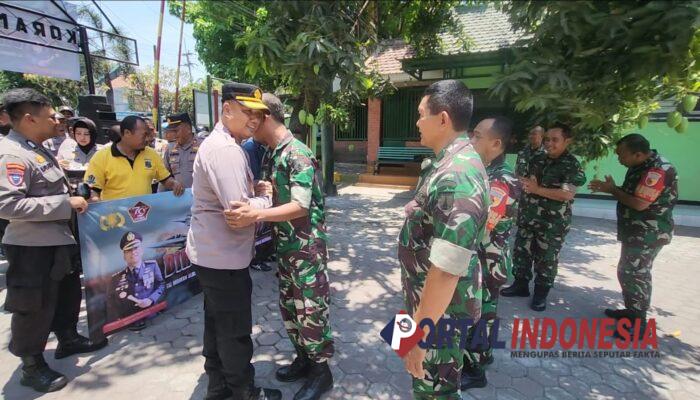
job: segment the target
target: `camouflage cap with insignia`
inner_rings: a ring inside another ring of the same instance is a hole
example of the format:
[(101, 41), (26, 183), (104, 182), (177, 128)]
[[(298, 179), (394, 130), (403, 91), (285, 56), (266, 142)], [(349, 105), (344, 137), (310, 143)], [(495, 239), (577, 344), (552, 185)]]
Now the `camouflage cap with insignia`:
[(165, 129), (175, 129), (179, 127), (181, 123), (188, 123), (191, 127), (192, 123), (191, 120), (187, 112), (182, 112), (184, 113), (180, 113), (167, 116), (166, 122), (167, 126), (166, 125)]
[(128, 231), (122, 237), (120, 243), (120, 248), (123, 250), (130, 250), (141, 245), (142, 240), (142, 236), (138, 232)]
[(235, 100), (245, 107), (255, 110), (261, 110), (266, 113), (270, 113), (267, 107), (262, 100), (262, 91), (257, 86), (249, 84), (232, 82), (234, 83), (227, 83), (222, 86), (222, 102), (230, 100)]

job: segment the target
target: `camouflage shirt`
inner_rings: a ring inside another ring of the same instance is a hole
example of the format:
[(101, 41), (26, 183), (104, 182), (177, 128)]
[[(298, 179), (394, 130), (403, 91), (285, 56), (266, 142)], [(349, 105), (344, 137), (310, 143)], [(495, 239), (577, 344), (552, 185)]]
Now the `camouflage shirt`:
[(469, 314), (473, 319), (480, 316), (480, 299), (481, 276), (478, 261), (473, 255), (484, 234), (488, 205), (488, 179), (480, 158), (465, 135), (457, 138), (434, 158), (425, 161), (413, 200), (405, 206), (406, 217), (400, 233), (398, 257), (402, 268), (402, 284), (407, 307), (410, 313), (414, 313), (419, 303), (427, 274), (432, 264), (451, 274), (460, 276), (460, 281), (446, 314), (460, 315)]
[(308, 216), (290, 221), (272, 223), (276, 249), (280, 255), (292, 251), (323, 251), (325, 259), (325, 248), (326, 234), (323, 193), (321, 189), (322, 178), (318, 162), (310, 149), (289, 132), (287, 137), (274, 149), (267, 152), (263, 159), (262, 179), (272, 182), (273, 188), (273, 206), (283, 205), (293, 201), (309, 211)]
[(647, 210), (637, 211), (618, 202), (617, 207), (618, 231), (618, 240), (628, 244), (646, 247), (651, 247), (663, 245), (670, 243), (674, 226), (672, 211), (677, 201), (678, 194), (676, 170), (670, 162), (653, 150), (651, 155), (643, 164), (628, 169), (621, 190), (638, 198), (651, 202)]
[(515, 167), (516, 176), (526, 176), (528, 173), (528, 166), (530, 162), (534, 156), (545, 152), (544, 146), (541, 145), (538, 149), (532, 149), (529, 142), (522, 150), (518, 152), (516, 162), (516, 169)]
[(490, 163), (486, 170), (490, 185), (490, 204), (487, 222), (487, 229), (488, 235), (485, 235), (483, 242), (485, 244), (492, 243), (501, 248), (505, 247), (518, 213), (518, 200), (521, 194), (521, 187), (520, 183), (513, 173), (512, 169), (505, 161), (505, 155), (501, 155)]
[[(567, 150), (555, 159), (551, 158), (545, 153), (536, 154), (529, 164), (527, 176), (534, 176), (541, 187), (553, 189), (575, 190), (586, 183), (586, 176), (578, 160)], [(571, 222), (573, 200), (569, 201), (560, 201), (547, 198), (534, 194), (524, 193), (521, 200), (520, 211), (518, 218), (518, 226), (529, 227), (539, 230), (546, 230), (558, 233), (567, 230)]]

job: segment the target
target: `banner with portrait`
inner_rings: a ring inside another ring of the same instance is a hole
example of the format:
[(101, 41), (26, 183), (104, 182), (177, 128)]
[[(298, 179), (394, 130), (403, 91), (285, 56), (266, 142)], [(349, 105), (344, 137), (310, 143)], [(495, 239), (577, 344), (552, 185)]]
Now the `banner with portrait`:
[(175, 197), (171, 191), (124, 199), (91, 203), (86, 213), (78, 216), (82, 264), (84, 272), (88, 321), (91, 339), (97, 340), (115, 331), (151, 317), (161, 311), (181, 303), (200, 292), (199, 284), (185, 251), (186, 239), (190, 224), (192, 197), (191, 190), (187, 190), (181, 197)]

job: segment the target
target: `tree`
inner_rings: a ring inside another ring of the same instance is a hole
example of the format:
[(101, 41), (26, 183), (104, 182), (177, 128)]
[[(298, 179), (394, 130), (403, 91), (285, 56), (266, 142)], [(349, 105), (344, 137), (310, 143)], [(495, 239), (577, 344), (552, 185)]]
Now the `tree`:
[[(230, 1), (224, 2), (205, 0), (188, 5), (186, 20), (194, 24), (197, 53), (212, 75), (227, 79), (256, 82), (266, 90), (284, 93), (294, 100), (291, 127), (295, 131), (327, 119), (340, 124), (347, 123), (350, 108), (369, 96), (379, 96), (391, 90), (391, 86), (377, 74), (367, 71), (363, 64), (379, 38), (404, 38), (416, 48), (419, 54), (429, 54), (439, 52), (441, 45), (438, 34), (450, 27), (458, 27), (451, 9), (459, 1), (411, 1), (407, 0), (380, 2), (366, 0), (350, 1)], [(170, 12), (180, 16), (180, 2), (170, 1)], [(336, 93), (332, 93), (331, 86), (334, 79), (340, 88)]]
[[(110, 25), (109, 27), (103, 26), (103, 21), (101, 15), (87, 5), (83, 5), (78, 8), (78, 14), (80, 18), (89, 22), (89, 24), (98, 29), (109, 33), (98, 32), (96, 37), (91, 43), (98, 42), (99, 46), (97, 49), (91, 49), (91, 60), (93, 68), (93, 76), (100, 78), (108, 90), (107, 94), (111, 96), (113, 92), (112, 79), (120, 75), (128, 75), (134, 72), (133, 66), (125, 63), (118, 63), (106, 60), (104, 57), (115, 58), (121, 60), (130, 60), (132, 57), (132, 52), (128, 40), (121, 36), (116, 35), (122, 35), (121, 31), (118, 27)], [(113, 97), (109, 101), (113, 104)]]
[[(688, 111), (695, 107), (696, 94), (699, 90), (700, 34), (698, 30), (698, 3), (694, 1), (550, 1), (516, 1), (502, 3), (502, 9), (507, 12), (514, 27), (525, 32), (525, 38), (515, 50), (513, 62), (492, 89), (494, 94), (514, 102), (517, 111), (532, 113), (534, 119), (547, 123), (556, 121), (570, 123), (578, 133), (575, 151), (589, 160), (605, 156), (614, 140), (636, 123), (642, 128), (647, 123), (649, 113), (658, 108), (660, 100), (675, 99), (679, 104), (679, 108)], [(682, 118), (674, 113), (669, 124), (681, 128)]]
[(86, 92), (86, 85), (84, 81), (76, 81), (65, 79), (53, 78), (37, 75), (6, 71), (0, 71), (0, 93), (3, 93), (11, 89), (23, 87), (29, 87), (35, 89), (49, 98), (54, 106), (67, 105), (75, 108), (78, 103), (78, 96)]
[[(145, 68), (145, 70), (139, 71), (138, 70), (128, 76), (128, 80), (133, 88), (128, 95), (130, 109), (137, 111), (150, 112), (153, 102), (153, 88), (155, 80), (153, 68)], [(162, 115), (168, 115), (174, 113), (175, 74), (175, 69), (161, 66), (159, 81), (160, 91), (160, 105)], [(206, 90), (206, 84), (200, 80), (189, 84), (190, 78), (187, 72), (181, 71), (180, 80), (180, 95), (178, 112), (188, 112), (192, 118), (194, 113), (193, 93), (193, 89), (202, 90)]]

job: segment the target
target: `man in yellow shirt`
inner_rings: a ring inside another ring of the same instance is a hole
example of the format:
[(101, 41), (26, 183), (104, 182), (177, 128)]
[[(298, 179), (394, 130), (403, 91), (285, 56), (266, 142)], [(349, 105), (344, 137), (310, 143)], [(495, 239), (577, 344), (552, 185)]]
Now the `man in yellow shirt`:
[(93, 157), (85, 174), (84, 179), (91, 187), (93, 191), (91, 201), (118, 199), (151, 194), (152, 190), (151, 184), (154, 179), (160, 182), (177, 196), (184, 194), (184, 186), (175, 180), (165, 166), (162, 159), (155, 150), (147, 145), (147, 127), (144, 119), (137, 116), (126, 116), (120, 125), (120, 140), (97, 152)]

